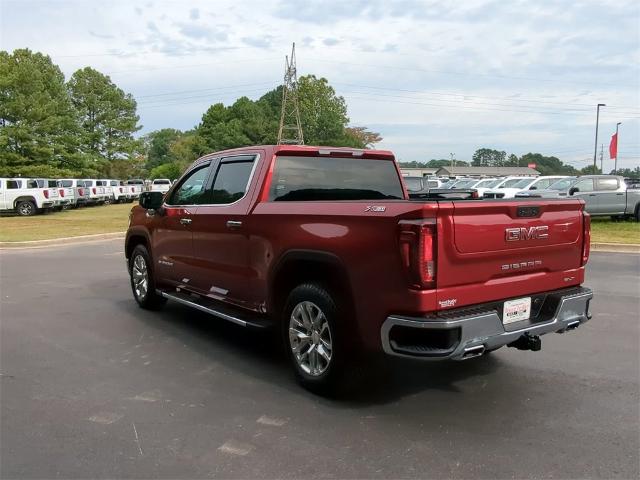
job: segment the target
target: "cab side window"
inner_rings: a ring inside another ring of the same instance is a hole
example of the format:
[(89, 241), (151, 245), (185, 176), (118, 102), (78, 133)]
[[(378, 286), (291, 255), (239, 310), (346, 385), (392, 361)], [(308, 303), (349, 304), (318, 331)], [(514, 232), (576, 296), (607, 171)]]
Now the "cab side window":
[(7, 180), (7, 189), (17, 189), (21, 188), (20, 186), (20, 182), (15, 180)]
[(212, 204), (230, 204), (244, 197), (253, 168), (254, 158), (220, 162), (213, 186), (209, 203)]
[(207, 203), (207, 186), (206, 184), (210, 168), (208, 163), (195, 169), (185, 177), (181, 183), (174, 191), (167, 203), (174, 206), (185, 205), (195, 205)]
[(574, 188), (577, 188), (579, 192), (590, 192), (594, 190), (593, 179), (585, 179), (578, 181), (574, 186)]
[(613, 191), (618, 189), (618, 179), (614, 178), (599, 178), (596, 180), (597, 190), (600, 191)]

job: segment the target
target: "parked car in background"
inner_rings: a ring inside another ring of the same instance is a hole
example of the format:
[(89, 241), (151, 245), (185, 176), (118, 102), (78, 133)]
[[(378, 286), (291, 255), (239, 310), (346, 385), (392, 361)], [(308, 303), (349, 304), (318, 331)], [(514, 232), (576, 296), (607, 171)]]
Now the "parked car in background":
[(512, 188), (515, 185), (522, 180), (525, 179), (536, 178), (534, 177), (511, 176), (502, 178), (497, 184), (490, 189), (485, 191), (483, 196), (487, 198), (505, 198), (505, 193), (504, 189)]
[(89, 203), (94, 204), (104, 204), (106, 195), (104, 186), (99, 186), (97, 183), (98, 181), (94, 179), (87, 179), (82, 180), (89, 191)]
[(106, 179), (97, 179), (96, 182), (96, 186), (102, 189), (104, 197), (103, 203), (108, 205), (114, 202), (114, 198), (113, 189), (110, 184), (110, 180)]
[(414, 177), (406, 176), (402, 178), (408, 191), (412, 193), (418, 193), (427, 191), (430, 189), (434, 189), (439, 188), (441, 182), (436, 179), (430, 179), (426, 177)]
[(585, 201), (585, 209), (591, 216), (610, 216), (614, 218), (621, 218), (632, 217), (640, 222), (640, 190), (628, 188), (623, 177), (611, 175), (588, 175), (569, 179), (564, 179), (555, 183), (545, 190), (518, 194), (516, 198), (535, 197), (545, 198), (562, 197), (580, 198)]
[(501, 178), (486, 178), (482, 179), (475, 184), (473, 188), (477, 191), (479, 196), (482, 197), (486, 191), (488, 191), (498, 185), (502, 180)]
[(54, 203), (52, 209), (57, 210), (61, 210), (71, 202), (67, 201), (64, 201), (61, 199), (59, 189), (57, 185), (57, 180), (51, 179), (39, 178), (34, 179), (39, 187), (48, 191), (48, 198), (53, 199)]
[(114, 203), (120, 203), (132, 201), (132, 197), (125, 186), (122, 181), (113, 179), (108, 180), (110, 186), (112, 190), (113, 199)]
[(70, 186), (63, 186), (60, 180), (54, 180), (55, 185), (57, 186), (60, 200), (63, 208), (74, 208), (76, 205), (76, 193), (74, 188)]
[(151, 182), (150, 186), (149, 191), (157, 191), (163, 193), (164, 193), (168, 192), (172, 184), (171, 185), (171, 180), (167, 179), (155, 179)]
[(0, 211), (8, 212), (13, 211), (22, 216), (30, 216), (40, 212), (47, 211), (55, 206), (55, 202), (58, 196), (56, 189), (40, 187), (36, 179), (18, 178), (0, 178)]
[(125, 184), (127, 187), (128, 195), (129, 193), (131, 199), (136, 200), (140, 197), (140, 195), (145, 189), (145, 181), (142, 179), (130, 179), (125, 182)]
[[(527, 177), (521, 178), (517, 183), (511, 183), (510, 186), (504, 186), (499, 187), (498, 194), (495, 198), (514, 198), (516, 194), (522, 191), (533, 190), (542, 190), (548, 188), (553, 183), (565, 177), (563, 176), (541, 176), (539, 177)], [(500, 194), (504, 195), (501, 197), (498, 195)], [(506, 182), (508, 185), (510, 182)]]
[(72, 206), (77, 207), (85, 205), (90, 202), (90, 193), (83, 180), (73, 179), (60, 179), (56, 181), (58, 186), (66, 189), (70, 188), (73, 189), (73, 202)]

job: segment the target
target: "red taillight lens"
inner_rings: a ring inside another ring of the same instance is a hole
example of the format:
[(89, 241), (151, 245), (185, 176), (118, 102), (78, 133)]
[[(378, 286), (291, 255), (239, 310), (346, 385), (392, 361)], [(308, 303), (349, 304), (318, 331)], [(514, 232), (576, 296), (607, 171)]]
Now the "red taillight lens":
[(97, 189), (95, 187), (93, 188), (92, 189), (94, 196), (97, 192)]
[(131, 192), (134, 192), (135, 191), (134, 187), (131, 187)]
[(46, 199), (49, 199), (49, 191), (45, 189), (43, 192)]
[(400, 222), (400, 233), (399, 242), (402, 265), (406, 272), (411, 286), (415, 288), (426, 289), (431, 289), (436, 287), (436, 264), (437, 242), (437, 230), (435, 221), (431, 220), (408, 220)]
[(122, 193), (123, 193), (123, 188), (121, 187), (119, 187), (119, 192)]
[(59, 189), (59, 193), (61, 197), (64, 197), (64, 189)]
[(78, 192), (79, 196), (84, 196), (84, 189), (82, 188), (78, 188)]
[(590, 253), (590, 225), (591, 221), (589, 213), (583, 211), (583, 239), (582, 262), (583, 267), (588, 261)]

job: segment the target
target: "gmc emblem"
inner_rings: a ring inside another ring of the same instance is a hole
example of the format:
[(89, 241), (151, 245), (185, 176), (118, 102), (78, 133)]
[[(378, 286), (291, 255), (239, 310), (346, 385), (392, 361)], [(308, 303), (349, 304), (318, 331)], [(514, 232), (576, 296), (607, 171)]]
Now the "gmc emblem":
[(540, 240), (547, 239), (549, 235), (548, 231), (550, 227), (546, 226), (541, 226), (513, 228), (509, 228), (505, 229), (505, 238), (506, 242), (533, 240)]

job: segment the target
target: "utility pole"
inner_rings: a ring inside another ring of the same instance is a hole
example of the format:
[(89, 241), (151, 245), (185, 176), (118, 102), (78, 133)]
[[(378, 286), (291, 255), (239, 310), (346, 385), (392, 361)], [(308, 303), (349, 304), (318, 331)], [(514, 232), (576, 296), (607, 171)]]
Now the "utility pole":
[(452, 167), (456, 166), (455, 165), (455, 155), (454, 153), (450, 153), (451, 160), (450, 165)]
[[(601, 173), (604, 173), (603, 168), (603, 148), (604, 148), (603, 144), (601, 144), (600, 161), (601, 169), (600, 167)], [(595, 170), (594, 169), (594, 174), (598, 173)]]
[(279, 126), (277, 144), (283, 144), (304, 145), (304, 141), (300, 118), (298, 103), (298, 88), (295, 51), (295, 42), (292, 46), (291, 58), (285, 56), (285, 70), (283, 86), (282, 103), (281, 114)]
[(599, 115), (599, 111), (601, 106), (606, 106), (606, 104), (597, 103), (597, 108), (596, 127), (595, 134), (594, 153), (593, 160), (594, 174), (597, 167), (596, 159), (597, 155), (597, 149), (598, 133)]
[(619, 126), (622, 122), (618, 122), (616, 125), (616, 155), (614, 165), (614, 174), (617, 174), (617, 162), (619, 154), (619, 145), (620, 145), (618, 133), (619, 133)]

